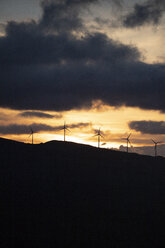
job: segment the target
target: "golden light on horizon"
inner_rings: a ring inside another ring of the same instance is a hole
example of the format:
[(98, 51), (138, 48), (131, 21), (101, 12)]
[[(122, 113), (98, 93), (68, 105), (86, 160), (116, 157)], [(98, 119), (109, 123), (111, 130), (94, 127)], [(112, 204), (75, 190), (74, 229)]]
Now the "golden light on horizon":
[[(148, 110), (142, 110), (138, 108), (124, 107), (116, 108), (102, 104), (101, 107), (96, 106), (91, 109), (85, 110), (75, 110), (60, 112), (62, 118), (39, 118), (34, 116), (29, 118), (27, 117), (23, 117), (19, 114), (24, 111), (13, 110), (1, 108), (0, 111), (0, 125), (6, 126), (11, 124), (24, 125), (30, 126), (34, 123), (42, 124), (47, 125), (52, 127), (63, 126), (65, 120), (69, 128), (72, 124), (81, 123), (88, 123), (89, 125), (82, 127), (71, 128), (71, 132), (66, 132), (66, 140), (72, 142), (92, 145), (97, 147), (97, 137), (92, 137), (96, 134), (94, 130), (101, 128), (101, 130), (104, 134), (104, 138), (100, 143), (107, 143), (101, 147), (106, 148), (119, 148), (122, 144), (124, 147), (127, 143), (121, 139), (125, 137), (130, 133), (132, 133), (131, 138), (132, 144), (135, 146), (151, 145), (151, 135), (147, 134), (142, 134), (133, 130), (130, 130), (128, 123), (131, 121), (149, 120), (164, 121), (165, 119), (165, 114), (158, 111)], [(46, 142), (52, 140), (64, 140), (63, 130), (57, 130), (55, 131), (42, 131), (34, 133), (34, 143), (39, 143)], [(29, 135), (27, 130), (25, 134), (1, 134), (1, 137), (12, 139), (20, 141), (27, 143), (31, 143), (31, 138), (29, 137), (30, 129), (29, 130)], [(49, 111), (45, 111), (43, 112), (54, 116), (60, 113)], [(157, 139), (164, 138), (164, 136), (158, 135), (152, 135)]]

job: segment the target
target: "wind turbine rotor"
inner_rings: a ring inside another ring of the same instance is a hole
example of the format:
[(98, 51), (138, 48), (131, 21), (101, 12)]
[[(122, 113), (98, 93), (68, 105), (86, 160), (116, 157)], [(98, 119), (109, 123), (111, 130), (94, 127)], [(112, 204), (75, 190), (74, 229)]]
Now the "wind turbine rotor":
[(120, 140), (125, 140), (127, 143), (127, 151), (128, 153), (129, 143), (131, 148), (131, 143), (129, 137), (130, 139), (131, 134), (132, 133), (130, 133), (127, 138), (123, 138)]
[(152, 139), (151, 139), (154, 144), (157, 144), (157, 142), (156, 142)]
[(31, 133), (30, 134), (28, 137), (29, 139), (32, 135), (32, 145), (33, 143), (33, 136), (34, 132), (32, 128), (30, 128)]

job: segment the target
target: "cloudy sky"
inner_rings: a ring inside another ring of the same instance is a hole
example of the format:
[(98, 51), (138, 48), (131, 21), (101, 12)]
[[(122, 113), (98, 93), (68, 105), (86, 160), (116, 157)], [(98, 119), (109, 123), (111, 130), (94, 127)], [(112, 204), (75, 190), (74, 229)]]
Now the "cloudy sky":
[[(165, 0), (41, 0), (1, 0), (0, 5), (0, 136), (26, 142), (30, 142), (29, 134), (32, 127), (35, 133), (34, 138), (35, 143), (43, 142), (54, 139), (63, 140), (63, 134), (62, 128), (64, 120), (71, 132), (67, 132), (67, 140), (82, 143), (97, 145), (96, 131), (100, 128), (104, 136), (103, 147), (123, 148), (125, 142), (122, 138), (127, 137), (131, 132), (132, 149), (139, 148), (144, 154), (147, 146), (153, 146), (151, 139), (165, 142), (165, 57), (164, 42), (165, 30), (164, 26), (165, 20)], [(161, 154), (165, 153), (162, 148)]]

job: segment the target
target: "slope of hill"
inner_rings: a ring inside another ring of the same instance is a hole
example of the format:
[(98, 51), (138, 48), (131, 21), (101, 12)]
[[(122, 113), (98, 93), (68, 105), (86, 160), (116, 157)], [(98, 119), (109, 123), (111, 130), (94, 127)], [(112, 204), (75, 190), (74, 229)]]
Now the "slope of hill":
[(99, 149), (89, 146), (72, 143), (56, 141), (48, 142), (44, 144), (35, 145), (25, 144), (4, 139), (0, 139), (1, 162), (0, 169), (1, 181), (0, 179), (1, 195), (1, 221), (3, 229), (3, 237), (0, 242), (0, 247), (22, 247), (26, 248), (36, 247), (61, 247), (83, 248), (94, 247), (130, 247), (134, 248), (138, 247), (165, 247), (165, 241), (164, 233), (165, 225), (165, 158), (145, 156), (103, 149)]

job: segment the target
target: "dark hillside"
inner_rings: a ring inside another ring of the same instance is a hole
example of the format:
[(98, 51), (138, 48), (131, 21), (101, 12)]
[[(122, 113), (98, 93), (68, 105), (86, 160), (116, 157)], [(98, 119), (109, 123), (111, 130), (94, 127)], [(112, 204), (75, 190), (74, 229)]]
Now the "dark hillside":
[(142, 156), (135, 154), (131, 154), (103, 149), (99, 149), (89, 146), (66, 142), (53, 141), (38, 145), (25, 144), (4, 139), (0, 139), (1, 162), (0, 169), (0, 174), (1, 202), (0, 207), (2, 215), (1, 220), (2, 234), (3, 238), (0, 241), (0, 248), (17, 247), (29, 248), (36, 247), (52, 248), (56, 247), (89, 248), (93, 247), (106, 248), (129, 247), (133, 248), (148, 247), (165, 247), (165, 158), (159, 157)]

